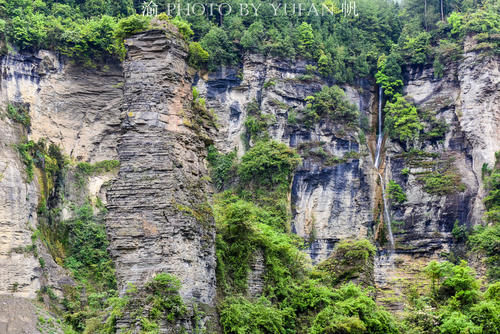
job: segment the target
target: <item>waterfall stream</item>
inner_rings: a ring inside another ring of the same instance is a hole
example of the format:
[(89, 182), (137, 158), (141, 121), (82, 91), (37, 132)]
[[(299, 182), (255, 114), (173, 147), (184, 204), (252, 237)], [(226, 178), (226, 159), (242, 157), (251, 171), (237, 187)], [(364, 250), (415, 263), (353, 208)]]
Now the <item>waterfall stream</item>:
[(382, 173), (378, 172), (381, 184), (383, 201), (384, 207), (384, 215), (385, 213), (386, 224), (390, 246), (390, 252), (392, 253), (394, 249), (394, 240), (392, 232), (391, 221), (389, 212), (388, 203), (385, 190), (384, 179), (381, 174)]
[(374, 164), (378, 174), (380, 180), (382, 192), (383, 201), (384, 209), (384, 213), (390, 246), (390, 254), (392, 254), (394, 247), (394, 240), (392, 232), (391, 221), (389, 211), (388, 203), (385, 189), (385, 185), (384, 178), (380, 172), (379, 167), (380, 163), (380, 159), (382, 148), (383, 136), (384, 136), (382, 128), (382, 107), (383, 93), (382, 86), (379, 86), (378, 103), (378, 130), (376, 151), (375, 156), (375, 160)]
[[(384, 250), (379, 251), (375, 257), (374, 262), (374, 274), (375, 284), (380, 291), (389, 291), (396, 294), (397, 296), (401, 295), (400, 289), (392, 283), (392, 279), (396, 273), (394, 258), (394, 253), (395, 245), (392, 230), (390, 214), (387, 196), (385, 186), (385, 179), (383, 174), (380, 170), (384, 134), (383, 133), (383, 116), (382, 112), (383, 92), (382, 87), (379, 87), (378, 102), (378, 128), (376, 149), (374, 163), (375, 168), (379, 178), (382, 194), (385, 226), (387, 231), (388, 247)], [(384, 292), (381, 292), (381, 296), (384, 296)]]
[(375, 168), (378, 170), (380, 162), (380, 156), (382, 148), (383, 137), (382, 124), (382, 105), (383, 93), (382, 86), (379, 87), (378, 102), (378, 128), (377, 143), (375, 157)]

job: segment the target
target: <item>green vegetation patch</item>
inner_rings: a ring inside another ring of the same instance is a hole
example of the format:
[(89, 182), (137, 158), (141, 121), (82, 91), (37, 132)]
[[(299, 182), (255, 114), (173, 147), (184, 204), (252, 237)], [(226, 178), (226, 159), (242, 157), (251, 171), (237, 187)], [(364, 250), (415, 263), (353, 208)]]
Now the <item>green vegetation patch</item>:
[(305, 142), (298, 145), (297, 149), (302, 158), (306, 159), (310, 159), (325, 166), (332, 166), (338, 164), (345, 163), (352, 159), (360, 159), (360, 152), (352, 151), (347, 152), (341, 157), (336, 156), (326, 151), (323, 147), (325, 144), (325, 142)]
[[(219, 305), (220, 320), (224, 333), (327, 333), (333, 328), (341, 328), (345, 322), (354, 323), (366, 333), (397, 333), (394, 319), (385, 311), (378, 307), (366, 291), (354, 285), (343, 286), (338, 289), (333, 288), (333, 276), (336, 284), (344, 283), (355, 276), (355, 270), (346, 269), (349, 275), (321, 271), (310, 272), (306, 264), (306, 258), (301, 249), (305, 241), (289, 231), (290, 218), (287, 212), (287, 196), (291, 173), (299, 160), (297, 154), (282, 144), (271, 142), (259, 142), (243, 156), (240, 163), (236, 165), (237, 176), (233, 188), (214, 196), (213, 210), (216, 223), (217, 287), (221, 297)], [(341, 243), (338, 250), (350, 260), (356, 260), (361, 267), (372, 260), (375, 249), (367, 240), (351, 243)], [(256, 253), (261, 253), (264, 259), (263, 294), (258, 298), (248, 298), (248, 280), (252, 264)], [(335, 334), (343, 331), (330, 331)]]
[(14, 121), (23, 125), (24, 127), (29, 128), (31, 124), (31, 120), (28, 107), (24, 105), (20, 105), (16, 106), (12, 104), (9, 103), (7, 107), (7, 117)]
[(500, 311), (499, 293), (500, 289), (499, 283), (490, 284), (483, 294), (480, 289), (480, 282), (476, 279), (474, 271), (463, 261), (456, 265), (449, 262), (439, 262), (432, 261), (426, 268), (426, 273), (431, 282), (430, 293), (421, 295), (415, 290), (410, 296), (410, 304), (401, 327), (403, 333), (429, 333), (433, 334), (474, 333), (497, 333), (500, 326), (500, 319), (498, 315)]
[(393, 200), (395, 203), (400, 204), (404, 203), (407, 199), (407, 197), (401, 186), (393, 180), (390, 180), (388, 185), (388, 189), (387, 189), (389, 196), (389, 198)]
[(483, 180), (487, 194), (484, 200), (486, 209), (485, 218), (489, 224), (485, 226), (478, 226), (469, 237), (468, 241), (473, 251), (480, 252), (486, 256), (484, 260), (488, 267), (488, 278), (494, 282), (500, 280), (500, 167), (500, 153), (496, 152), (496, 165), (491, 169), (486, 166), (483, 167)]
[(358, 124), (359, 113), (357, 107), (346, 99), (345, 93), (339, 86), (324, 86), (321, 91), (312, 96), (308, 96), (306, 99), (307, 105), (305, 111), (306, 119), (306, 123), (311, 125), (316, 123), (323, 117), (336, 121), (340, 121), (346, 125), (353, 126), (357, 126)]
[(461, 183), (461, 179), (459, 175), (453, 171), (448, 170), (444, 173), (438, 172), (433, 172), (423, 176), (420, 178), (423, 182), (423, 189), (428, 193), (434, 195), (444, 195), (465, 191), (465, 185)]
[(207, 160), (209, 161), (211, 169), (210, 172), (212, 181), (218, 191), (222, 190), (227, 185), (231, 178), (235, 176), (236, 172), (236, 153), (235, 151), (225, 154), (219, 153), (215, 147), (212, 145), (208, 147), (208, 151)]
[(284, 144), (273, 140), (271, 141), (259, 141), (242, 157), (241, 162), (238, 167), (238, 174), (242, 183), (244, 184), (267, 187), (268, 186), (288, 185), (291, 179), (292, 173), (301, 161), (300, 157), (295, 151)]
[(333, 287), (346, 283), (355, 279), (359, 279), (359, 283), (368, 286), (372, 286), (373, 263), (376, 250), (375, 246), (369, 241), (365, 239), (359, 240), (341, 240), (336, 246), (331, 256), (326, 260), (317, 265), (312, 273), (322, 278), (324, 282)]
[(423, 128), (423, 126), (420, 122), (416, 107), (407, 101), (405, 98), (398, 94), (396, 94), (392, 102), (387, 102), (384, 108), (385, 116), (385, 127), (392, 138), (404, 143), (409, 147), (410, 142), (416, 139)]

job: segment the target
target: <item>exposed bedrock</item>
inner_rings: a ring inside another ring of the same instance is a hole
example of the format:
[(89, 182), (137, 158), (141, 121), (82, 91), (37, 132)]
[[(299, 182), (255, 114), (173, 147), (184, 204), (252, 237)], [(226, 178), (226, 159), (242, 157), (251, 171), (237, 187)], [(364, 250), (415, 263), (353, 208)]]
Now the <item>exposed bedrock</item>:
[[(205, 159), (206, 147), (201, 135), (186, 125), (194, 116), (191, 110), (191, 79), (186, 62), (187, 50), (185, 42), (160, 30), (138, 34), (127, 40), (128, 54), (124, 62), (124, 98), (121, 117), (121, 132), (118, 147), (118, 153), (121, 164), (119, 174), (107, 194), (108, 204), (107, 228), (111, 244), (110, 249), (115, 262), (120, 291), (124, 291), (130, 282), (140, 287), (158, 273), (163, 272), (173, 274), (182, 282), (181, 295), (189, 303), (200, 303), (214, 306), (215, 290), (215, 231), (213, 217), (208, 213), (197, 220), (193, 212), (203, 212), (210, 189), (208, 182), (201, 179), (208, 174)], [(119, 325), (127, 328), (128, 323)]]

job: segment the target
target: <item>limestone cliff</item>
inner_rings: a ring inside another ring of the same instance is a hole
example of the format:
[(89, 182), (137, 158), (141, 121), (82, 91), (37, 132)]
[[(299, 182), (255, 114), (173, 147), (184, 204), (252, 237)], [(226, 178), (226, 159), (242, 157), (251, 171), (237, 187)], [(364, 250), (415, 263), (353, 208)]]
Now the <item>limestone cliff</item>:
[[(209, 205), (212, 189), (207, 176), (206, 147), (213, 142), (221, 152), (229, 152), (236, 148), (240, 157), (252, 140), (245, 131), (245, 118), (257, 112), (268, 121), (267, 130), (271, 137), (297, 149), (304, 159), (295, 174), (290, 193), (291, 230), (305, 240), (313, 263), (319, 263), (330, 257), (337, 242), (344, 239), (369, 238), (377, 243), (378, 251), (373, 262), (366, 261), (374, 269), (361, 278), (365, 284), (374, 283), (379, 289), (378, 299), (398, 310), (403, 305), (399, 297), (407, 282), (418, 280), (422, 268), (430, 259), (443, 257), (458, 245), (451, 232), (455, 225), (472, 226), (481, 222), (484, 192), (481, 180), (481, 169), (484, 163), (493, 164), (494, 152), (500, 150), (500, 77), (498, 57), (480, 55), (466, 42), (463, 59), (449, 64), (444, 78), (436, 78), (431, 66), (405, 68), (405, 95), (415, 103), (428, 131), (437, 126), (444, 130), (440, 138), (421, 138), (418, 157), (404, 154), (402, 144), (386, 138), (382, 169), (385, 184), (394, 179), (408, 195), (405, 204), (390, 203), (395, 241), (394, 258), (388, 259), (382, 214), (381, 189), (373, 161), (378, 91), (373, 82), (361, 80), (354, 86), (342, 85), (347, 97), (360, 111), (360, 127), (350, 128), (327, 119), (311, 126), (294, 122), (294, 116), (304, 110), (307, 97), (319, 91), (322, 86), (335, 84), (308, 72), (304, 61), (294, 63), (252, 54), (247, 54), (240, 68), (223, 68), (211, 74), (196, 74), (186, 65), (187, 49), (185, 42), (171, 31), (153, 30), (131, 36), (126, 42), (128, 52), (123, 64), (101, 64), (98, 69), (88, 69), (50, 52), (43, 51), (30, 55), (7, 55), (1, 59), (0, 120), (0, 268), (0, 294), (12, 299), (0, 307), (5, 313), (18, 298), (33, 299), (44, 286), (52, 287), (58, 296), (62, 296), (62, 286), (72, 284), (71, 275), (53, 260), (43, 243), (32, 236), (39, 224), (38, 210), (43, 191), (39, 173), (29, 182), (23, 163), (15, 146), (26, 139), (44, 139), (59, 146), (70, 160), (93, 162), (115, 159), (120, 161), (119, 172), (90, 178), (82, 194), (76, 194), (69, 175), (64, 190), (67, 201), (99, 197), (107, 207), (106, 228), (121, 294), (130, 282), (140, 288), (157, 273), (173, 273), (182, 282), (181, 295), (190, 306), (200, 305), (206, 313), (203, 324), (209, 320), (216, 304), (215, 255), (215, 228)], [(423, 175), (443, 170), (458, 176), (455, 190), (444, 193), (426, 191)], [(265, 270), (262, 253), (256, 252), (248, 282), (250, 295), (256, 297), (262, 292)], [(217, 132), (193, 109), (192, 85), (197, 86), (207, 105), (217, 116)], [(23, 104), (29, 111), (32, 126), (24, 127), (4, 115), (8, 103)], [(16, 328), (20, 317), (34, 317), (32, 307), (24, 307), (25, 312), (0, 318), (0, 328)], [(132, 320), (126, 315), (118, 321), (118, 328), (129, 328)], [(63, 219), (71, 216), (68, 206), (60, 201)], [(38, 255), (26, 251), (33, 243), (37, 246)], [(162, 324), (162, 331), (170, 330), (167, 324)], [(46, 263), (42, 269), (40, 258)]]
[[(114, 181), (107, 195), (109, 212), (106, 223), (111, 243), (110, 248), (115, 264), (120, 291), (124, 291), (130, 282), (140, 287), (157, 273), (164, 272), (173, 274), (181, 280), (182, 285), (181, 294), (186, 301), (215, 306), (215, 229), (213, 219), (207, 208), (207, 195), (210, 191), (209, 183), (201, 178), (208, 173), (205, 164), (206, 147), (201, 135), (188, 126), (195, 117), (191, 110), (191, 79), (186, 62), (187, 50), (183, 41), (158, 30), (136, 35), (127, 40), (128, 54), (123, 64), (125, 80), (123, 90), (124, 99), (121, 108), (121, 133), (118, 146), (118, 153), (121, 164), (118, 179)], [(128, 322), (120, 325), (127, 328)]]
[[(33, 235), (39, 226), (38, 211), (44, 190), (40, 172), (36, 172), (31, 182), (15, 146), (28, 140), (44, 140), (59, 146), (72, 163), (120, 159), (121, 166), (118, 176), (111, 173), (90, 177), (83, 185), (74, 184), (76, 175), (69, 171), (62, 189), (64, 200), (53, 204), (62, 209), (60, 219), (71, 218), (70, 204), (98, 198), (108, 206), (107, 228), (111, 242), (110, 251), (115, 261), (119, 287), (123, 290), (129, 282), (140, 286), (157, 273), (166, 272), (176, 275), (182, 282), (181, 295), (188, 304), (197, 303), (209, 315), (215, 302), (215, 260), (213, 219), (205, 204), (211, 186), (201, 178), (206, 174), (204, 130), (190, 126), (199, 117), (191, 111), (191, 77), (186, 62), (187, 51), (185, 43), (175, 33), (158, 30), (136, 36), (128, 41), (129, 54), (123, 64), (100, 64), (98, 69), (89, 69), (50, 52), (41, 51), (34, 55), (10, 55), (2, 57), (1, 102), (2, 115), (0, 122), (2, 148), (0, 152), (1, 186), (0, 228), (2, 237), (0, 249), (0, 295), (33, 299), (47, 286), (61, 298), (63, 286), (73, 284), (69, 273), (55, 263), (44, 244)], [(0, 319), (1, 325), (16, 332), (16, 320), (36, 318), (31, 307), (15, 314), (9, 303), (2, 303), (1, 308), (7, 316)], [(30, 127), (24, 127), (10, 119), (5, 112), (9, 104), (25, 106), (31, 118)], [(33, 243), (38, 247), (36, 254), (24, 250)]]
[[(387, 184), (391, 179), (402, 185), (408, 200), (402, 205), (390, 202), (396, 241), (395, 255), (391, 260), (387, 257), (382, 214), (383, 206), (380, 186), (373, 164), (374, 145), (377, 111), (377, 90), (374, 83), (360, 81), (356, 86), (343, 86), (346, 95), (360, 110), (362, 128), (363, 118), (373, 120), (371, 129), (364, 128), (369, 142), (363, 142), (355, 131), (343, 131), (342, 125), (326, 121), (308, 127), (290, 122), (290, 116), (303, 110), (306, 104), (305, 98), (320, 90), (322, 85), (334, 84), (307, 73), (305, 63), (299, 62), (292, 64), (280, 60), (251, 54), (246, 56), (241, 69), (224, 69), (199, 80), (197, 84), (207, 99), (207, 104), (218, 114), (220, 135), (216, 141), (219, 150), (227, 152), (237, 147), (240, 156), (245, 148), (245, 130), (244, 121), (249, 112), (248, 103), (255, 103), (261, 113), (270, 119), (268, 130), (273, 138), (296, 148), (305, 160), (295, 174), (291, 190), (292, 230), (309, 242), (308, 252), (315, 264), (330, 256), (337, 241), (348, 238), (371, 238), (377, 241), (379, 248), (374, 264), (374, 280), (380, 291), (379, 299), (393, 308), (401, 309), (401, 289), (411, 281), (418, 281), (421, 270), (431, 259), (447, 256), (458, 245), (451, 232), (455, 224), (470, 227), (481, 222), (484, 196), (481, 178), (481, 169), (484, 163), (494, 164), (494, 153), (500, 146), (498, 57), (489, 57), (470, 51), (467, 42), (463, 59), (449, 65), (444, 78), (436, 79), (431, 66), (409, 67), (405, 69), (405, 96), (416, 104), (420, 116), (425, 122), (427, 132), (440, 124), (445, 130), (441, 139), (423, 138), (417, 148), (423, 151), (423, 156), (415, 159), (404, 155), (400, 144), (387, 139), (382, 171)], [(429, 194), (424, 188), (421, 175), (444, 168), (460, 176), (456, 185), (463, 184), (463, 189), (445, 194)], [(343, 157), (346, 153), (350, 157), (334, 164), (325, 164), (325, 157)]]
[[(116, 155), (115, 143), (119, 101), (122, 93), (117, 86), (122, 80), (121, 69), (115, 66), (108, 67), (105, 71), (87, 70), (64, 61), (53, 53), (41, 51), (35, 55), (12, 55), (4, 56), (1, 61), (2, 76), (1, 80), (0, 101), (2, 112), (0, 119), (1, 136), (0, 167), (0, 227), (2, 238), (0, 249), (0, 295), (34, 299), (43, 287), (51, 287), (58, 296), (62, 296), (61, 289), (63, 285), (72, 284), (71, 278), (52, 258), (43, 244), (34, 234), (38, 227), (38, 209), (42, 194), (40, 174), (36, 172), (33, 180), (29, 181), (16, 146), (28, 138), (34, 140), (45, 138), (61, 147), (65, 154), (75, 159), (95, 161), (101, 159), (113, 159)], [(7, 302), (3, 302), (0, 306), (6, 317), (1, 320), (9, 329), (9, 323), (16, 323), (17, 319), (37, 318), (31, 313), (34, 308), (11, 308)], [(29, 111), (31, 118), (31, 125), (27, 128), (6, 117), (7, 104), (24, 104)]]
[[(343, 125), (328, 121), (323, 121), (311, 127), (289, 122), (291, 115), (303, 111), (306, 105), (305, 98), (319, 91), (323, 85), (331, 84), (315, 76), (306, 78), (306, 62), (298, 62), (294, 64), (277, 59), (267, 59), (263, 56), (250, 54), (244, 60), (240, 78), (235, 70), (224, 69), (197, 82), (201, 92), (206, 95), (208, 107), (215, 111), (219, 121), (220, 135), (216, 141), (217, 147), (224, 152), (237, 148), (240, 155), (244, 153), (245, 147), (244, 139), (245, 133), (244, 122), (248, 114), (248, 105), (254, 103), (265, 118), (270, 118), (268, 129), (271, 137), (299, 150), (311, 153), (296, 172), (291, 191), (291, 205), (293, 217), (292, 230), (300, 236), (311, 241), (308, 251), (314, 263), (326, 259), (338, 240), (369, 235), (374, 221), (372, 211), (373, 206), (374, 176), (371, 165), (371, 159), (366, 145), (360, 145), (357, 130), (346, 130)], [(345, 86), (347, 97), (360, 108), (362, 118), (367, 118), (370, 112), (374, 97), (367, 82), (361, 82), (358, 87)], [(352, 155), (345, 163), (328, 165), (314, 158), (314, 151), (320, 149), (332, 158)]]

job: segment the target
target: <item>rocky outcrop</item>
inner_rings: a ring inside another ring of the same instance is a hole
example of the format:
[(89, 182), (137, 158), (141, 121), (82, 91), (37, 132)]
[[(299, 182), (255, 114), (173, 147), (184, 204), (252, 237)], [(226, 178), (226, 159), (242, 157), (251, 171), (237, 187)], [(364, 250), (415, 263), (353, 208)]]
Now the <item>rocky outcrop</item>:
[[(397, 144), (391, 144), (387, 156), (389, 176), (404, 185), (409, 200), (394, 212), (395, 218), (404, 222), (403, 231), (399, 236), (407, 235), (407, 241), (401, 240), (407, 251), (424, 255), (439, 251), (446, 251), (453, 241), (450, 233), (454, 224), (470, 226), (481, 223), (484, 210), (482, 201), (484, 194), (480, 170), (485, 163), (493, 166), (495, 152), (500, 149), (500, 111), (497, 106), (500, 99), (500, 76), (498, 58), (485, 57), (473, 52), (465, 52), (463, 60), (451, 65), (444, 78), (435, 79), (432, 67), (409, 68), (407, 72), (405, 94), (414, 101), (421, 113), (430, 113), (438, 120), (444, 121), (449, 127), (440, 141), (424, 141), (421, 149), (431, 155), (417, 159), (402, 159)], [(445, 194), (429, 194), (423, 190), (420, 174), (425, 174), (440, 164), (448, 164), (459, 177), (459, 182), (463, 183), (463, 189)], [(401, 170), (409, 167), (409, 175), (402, 175)]]
[[(408, 100), (414, 102), (425, 125), (424, 137), (438, 121), (447, 125), (441, 138), (422, 138), (418, 148), (421, 152), (412, 156), (404, 155), (401, 146), (395, 142), (386, 142), (385, 173), (386, 182), (392, 179), (402, 186), (408, 199), (402, 206), (392, 202), (391, 211), (396, 248), (394, 257), (389, 265), (383, 254), (376, 262), (375, 274), (378, 279), (378, 286), (383, 286), (385, 291), (383, 299), (389, 299), (389, 304), (402, 306), (400, 298), (395, 298), (393, 294), (400, 295), (409, 282), (418, 282), (425, 265), (432, 259), (445, 259), (461, 248), (452, 233), (454, 226), (462, 226), (469, 229), (483, 221), (484, 207), (483, 203), (484, 193), (481, 171), (483, 164), (493, 165), (495, 152), (500, 150), (500, 110), (498, 106), (500, 99), (500, 77), (498, 57), (485, 56), (468, 50), (468, 44), (472, 41), (467, 41), (463, 59), (449, 64), (443, 78), (436, 78), (432, 66), (421, 66), (407, 67), (405, 71), (405, 94)], [(425, 190), (424, 176), (432, 172), (455, 174), (454, 189), (433, 193)], [(484, 272), (483, 268), (477, 266), (478, 273)]]
[[(451, 232), (455, 224), (470, 226), (480, 223), (483, 213), (481, 170), (483, 163), (493, 164), (495, 150), (500, 150), (498, 96), (498, 59), (482, 56), (466, 49), (464, 57), (460, 62), (448, 64), (445, 78), (435, 79), (432, 67), (410, 67), (405, 70), (405, 96), (416, 104), (429, 132), (433, 126), (447, 124), (442, 138), (424, 139), (418, 148), (425, 152), (423, 157), (415, 159), (404, 155), (402, 146), (387, 139), (382, 173), (387, 184), (391, 179), (402, 185), (407, 195), (407, 201), (402, 205), (390, 204), (396, 241), (396, 252), (391, 256), (380, 250), (374, 260), (374, 275), (376, 283), (385, 292), (379, 297), (386, 299), (387, 304), (401, 308), (403, 304), (396, 301), (404, 290), (389, 288), (396, 284), (402, 288), (421, 274), (422, 269), (428, 261), (453, 251), (457, 243)], [(220, 131), (216, 141), (219, 150), (227, 152), (237, 148), (240, 157), (246, 147), (244, 121), (248, 114), (248, 103), (257, 105), (260, 113), (270, 120), (268, 130), (272, 138), (296, 148), (305, 159), (296, 172), (291, 189), (292, 230), (309, 242), (308, 252), (314, 263), (324, 260), (331, 254), (337, 241), (350, 238), (376, 237), (380, 249), (386, 248), (383, 225), (376, 224), (382, 219), (381, 193), (369, 148), (374, 152), (373, 142), (360, 144), (356, 132), (343, 133), (340, 125), (325, 121), (310, 128), (289, 122), (290, 114), (301, 112), (305, 106), (304, 98), (319, 91), (323, 85), (333, 84), (310, 75), (306, 76), (305, 62), (287, 63), (280, 60), (254, 55), (247, 55), (240, 70), (224, 69), (197, 81), (197, 85), (207, 100), (207, 105), (217, 113)], [(457, 186), (462, 183), (463, 190), (440, 195), (430, 194), (423, 189), (422, 175), (446, 164), (459, 179)], [(359, 107), (362, 117), (376, 119), (377, 109), (375, 87), (361, 81), (358, 87), (342, 86), (348, 98)], [(357, 152), (353, 159), (330, 165), (311, 157), (322, 150), (322, 154), (340, 157), (349, 152)], [(365, 133), (370, 140), (374, 133)]]
[[(219, 151), (228, 152), (236, 148), (240, 157), (244, 152), (246, 147), (244, 122), (249, 112), (249, 105), (257, 108), (263, 117), (271, 120), (267, 129), (272, 138), (298, 149), (320, 148), (328, 155), (341, 158), (346, 154), (355, 153), (353, 157), (342, 163), (326, 165), (314, 159), (305, 158), (295, 175), (291, 191), (291, 205), (293, 216), (292, 230), (306, 240), (311, 242), (308, 252), (315, 263), (328, 257), (337, 241), (346, 238), (367, 237), (373, 225), (371, 187), (373, 175), (367, 147), (359, 144), (357, 130), (344, 131), (344, 125), (329, 121), (324, 121), (311, 127), (289, 121), (293, 115), (301, 112), (305, 107), (307, 97), (321, 90), (322, 86), (332, 84), (312, 75), (307, 75), (306, 62), (298, 61), (292, 64), (282, 60), (250, 54), (245, 57), (242, 68), (238, 69), (223, 69), (197, 81), (200, 92), (206, 97), (208, 107), (216, 112), (219, 125), (219, 135), (215, 141)], [(363, 119), (367, 118), (374, 95), (370, 91), (369, 85), (363, 81), (359, 87), (344, 86), (347, 98), (360, 108)]]
[[(421, 152), (413, 156), (404, 153), (402, 144), (386, 138), (384, 161), (381, 169), (386, 183), (393, 180), (402, 186), (407, 196), (405, 204), (390, 203), (395, 245), (394, 253), (385, 251), (380, 184), (372, 160), (374, 132), (363, 123), (376, 115), (375, 86), (362, 80), (355, 86), (343, 85), (347, 98), (358, 106), (368, 143), (363, 140), (358, 128), (346, 128), (344, 124), (327, 120), (308, 126), (293, 120), (306, 106), (306, 97), (333, 83), (308, 73), (305, 61), (290, 62), (252, 54), (246, 55), (241, 68), (228, 68), (196, 78), (186, 64), (187, 51), (185, 42), (169, 30), (152, 30), (127, 39), (128, 56), (122, 65), (110, 63), (90, 70), (43, 50), (34, 55), (8, 55), (1, 58), (0, 106), (3, 111), (9, 103), (25, 104), (31, 117), (31, 127), (24, 128), (4, 115), (0, 118), (0, 258), (0, 295), (12, 295), (16, 298), (35, 298), (37, 291), (44, 286), (60, 287), (71, 282), (64, 270), (55, 263), (41, 242), (31, 238), (38, 225), (37, 210), (41, 192), (37, 173), (30, 183), (15, 146), (26, 138), (36, 141), (43, 138), (58, 145), (74, 162), (119, 159), (121, 163), (119, 174), (92, 175), (83, 194), (77, 194), (70, 184), (65, 185), (66, 199), (75, 202), (84, 200), (86, 196), (101, 198), (109, 209), (106, 224), (121, 293), (129, 283), (142, 286), (159, 272), (176, 275), (182, 282), (181, 295), (187, 303), (206, 306), (209, 314), (215, 305), (215, 229), (208, 203), (212, 188), (207, 180), (206, 146), (214, 142), (220, 151), (229, 152), (236, 148), (240, 157), (249, 145), (244, 121), (251, 112), (269, 121), (267, 130), (272, 138), (295, 148), (304, 158), (296, 172), (290, 190), (292, 231), (303, 238), (313, 263), (341, 260), (334, 252), (337, 241), (345, 239), (370, 238), (377, 241), (379, 249), (373, 260), (373, 270), (359, 280), (366, 284), (376, 282), (379, 299), (394, 310), (401, 309), (404, 287), (418, 281), (423, 268), (430, 259), (441, 259), (455, 249), (457, 241), (451, 233), (455, 225), (471, 227), (482, 222), (484, 191), (481, 178), (482, 164), (492, 165), (495, 151), (500, 150), (500, 74), (498, 57), (477, 53), (472, 39), (466, 41), (463, 59), (447, 64), (444, 78), (436, 78), (432, 66), (413, 66), (405, 69), (405, 94), (418, 108), (427, 130), (446, 124), (440, 138), (423, 138), (417, 147)], [(457, 176), (457, 188), (450, 192), (430, 193), (424, 189), (423, 175), (445, 169)], [(193, 82), (205, 98), (207, 107), (215, 112), (219, 130), (216, 134), (193, 109), (191, 87)], [(256, 252), (248, 279), (250, 297), (259, 297), (264, 285), (265, 267), (263, 255)], [(17, 319), (0, 319), (0, 330)], [(118, 323), (122, 329), (132, 325), (126, 317)], [(31, 307), (26, 307), (27, 317), (34, 315)], [(32, 244), (37, 245), (38, 255), (34, 257)], [(69, 218), (71, 213), (63, 210), (63, 219)], [(46, 264), (42, 270), (39, 258), (43, 258)]]
[[(202, 178), (208, 174), (205, 160), (206, 148), (201, 129), (195, 130), (191, 125), (196, 116), (191, 109), (192, 94), (191, 79), (186, 62), (187, 52), (186, 44), (172, 33), (160, 29), (136, 35), (126, 41), (128, 53), (123, 65), (125, 76), (120, 135), (118, 153), (121, 164), (118, 179), (114, 181), (107, 195), (109, 212), (106, 223), (120, 290), (124, 292), (129, 282), (140, 287), (158, 273), (164, 272), (172, 274), (179, 278), (182, 284), (181, 294), (187, 303), (198, 303), (215, 306), (215, 228), (213, 219), (207, 203), (207, 196), (210, 192), (209, 183)], [(121, 327), (129, 327), (128, 323), (121, 323)]]
[[(111, 65), (100, 70), (88, 69), (68, 62), (51, 52), (41, 51), (34, 55), (9, 54), (1, 58), (0, 105), (0, 129), (1, 135), (0, 166), (0, 229), (1, 233), (0, 258), (0, 295), (10, 298), (9, 305), (32, 304), (19, 298), (34, 299), (42, 288), (49, 287), (57, 296), (62, 297), (62, 286), (74, 283), (67, 272), (56, 263), (36, 234), (39, 224), (38, 210), (42, 191), (41, 174), (35, 171), (33, 180), (29, 181), (24, 166), (15, 146), (27, 140), (37, 141), (41, 139), (57, 144), (70, 159), (93, 161), (116, 158), (116, 127), (118, 123), (118, 106), (122, 95), (120, 85), (122, 80), (121, 67)], [(16, 314), (6, 311), (1, 326), (7, 326), (9, 333), (21, 333), (24, 329), (37, 334), (30, 326), (35, 327), (37, 317), (34, 307), (17, 307)], [(31, 124), (27, 129), (6, 116), (7, 104), (22, 105), (30, 112)], [(34, 325), (30, 322), (21, 324), (28, 319), (34, 319)]]
[[(118, 117), (117, 111), (121, 96), (120, 82), (122, 81), (121, 69), (115, 65), (101, 70), (92, 70), (70, 63), (50, 52), (41, 51), (34, 55), (7, 55), (1, 58), (1, 72), (0, 107), (2, 111), (0, 122), (1, 135), (0, 168), (0, 226), (2, 237), (0, 249), (0, 266), (8, 269), (0, 271), (0, 294), (11, 294), (22, 297), (34, 298), (38, 290), (45, 285), (54, 287), (56, 292), (61, 285), (69, 282), (65, 273), (53, 260), (37, 237), (32, 242), (32, 236), (38, 226), (37, 210), (41, 193), (39, 176), (36, 172), (33, 181), (27, 182), (25, 166), (20, 160), (19, 155), (15, 146), (25, 140), (34, 140), (45, 139), (50, 143), (55, 143), (71, 158), (77, 160), (90, 160), (113, 159), (116, 155), (116, 129)], [(29, 112), (31, 123), (28, 129), (8, 118), (5, 112), (9, 103), (25, 105)], [(38, 258), (31, 252), (26, 251), (32, 244), (36, 244), (38, 256), (45, 260), (46, 266), (42, 271)]]
[(0, 295), (0, 333), (15, 334), (30, 334), (49, 333), (60, 334), (64, 333), (60, 321), (59, 323), (55, 317), (45, 310), (43, 306), (29, 299), (4, 295)]

